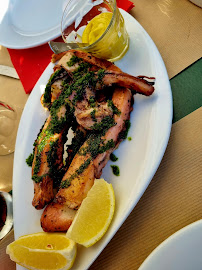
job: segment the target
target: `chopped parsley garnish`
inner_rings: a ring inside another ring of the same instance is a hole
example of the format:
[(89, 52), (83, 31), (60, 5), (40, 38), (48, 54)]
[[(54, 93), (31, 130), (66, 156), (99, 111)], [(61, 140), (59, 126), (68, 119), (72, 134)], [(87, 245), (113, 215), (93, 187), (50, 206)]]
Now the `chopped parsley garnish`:
[(68, 66), (71, 67), (77, 63), (79, 63), (82, 59), (78, 57), (75, 55), (73, 55), (69, 61), (67, 63)]
[(95, 116), (96, 110), (95, 109), (90, 113), (91, 115), (91, 117), (94, 122), (97, 122), (97, 120)]
[(110, 107), (112, 109), (113, 113), (113, 114), (120, 115), (121, 113), (121, 112), (114, 104), (112, 100), (108, 100), (107, 103), (108, 103), (108, 107)]
[(112, 171), (115, 176), (120, 176), (120, 170), (118, 166), (116, 165), (111, 165)]
[(108, 141), (107, 142), (107, 143), (103, 145), (102, 144), (99, 148), (99, 153), (103, 153), (110, 149), (115, 147), (115, 144), (113, 140), (112, 139)]
[(57, 152), (58, 150), (59, 139), (55, 140), (57, 141), (52, 141), (49, 143), (50, 147), (50, 149), (47, 154), (47, 158), (48, 166), (50, 170), (50, 172), (53, 176), (55, 173), (56, 170), (57, 172), (58, 167), (57, 163), (56, 165), (55, 162), (57, 158), (58, 154)]
[(60, 188), (64, 189), (65, 188), (69, 187), (71, 185), (71, 181), (69, 180), (63, 180), (60, 185)]
[(97, 73), (98, 79), (98, 81), (102, 82), (102, 80), (105, 75), (105, 70), (103, 69), (99, 69)]
[(75, 173), (71, 175), (68, 179), (62, 181), (60, 187), (61, 188), (68, 188), (66, 187), (70, 186), (72, 180), (81, 174), (89, 165), (92, 159), (91, 157), (89, 158), (82, 164), (81, 165), (76, 171)]
[(46, 107), (50, 107), (51, 101), (51, 86), (55, 80), (58, 75), (64, 71), (63, 69), (58, 69), (60, 70), (55, 71), (51, 76), (46, 86), (43, 98), (43, 102)]
[(91, 96), (88, 101), (89, 101), (90, 107), (94, 108), (96, 106), (95, 97), (93, 96)]
[(32, 176), (32, 180), (36, 183), (40, 183), (43, 179), (43, 178), (47, 176), (47, 174), (45, 174), (41, 176), (35, 175)]
[(99, 154), (103, 153), (110, 149), (115, 147), (115, 143), (112, 139), (106, 142), (100, 137), (102, 136), (97, 136), (96, 134), (92, 134), (87, 141), (87, 146), (80, 149), (78, 153), (85, 156), (89, 152), (93, 159), (94, 158)]
[(78, 128), (75, 132), (75, 134), (72, 140), (71, 145), (68, 145), (68, 150), (67, 148), (68, 155), (68, 159), (69, 163), (71, 162), (73, 158), (76, 154), (81, 146), (84, 142), (86, 137), (83, 131), (79, 130)]
[(73, 73), (74, 78), (78, 78), (82, 76), (83, 74), (87, 73), (89, 69), (91, 66), (92, 65), (86, 62), (81, 62), (79, 65), (79, 66)]
[[(98, 83), (102, 84), (103, 77), (105, 76), (105, 70), (100, 69), (96, 72), (90, 71), (91, 64), (84, 62), (78, 56), (72, 56), (70, 60), (66, 63), (70, 67), (78, 63), (78, 67), (70, 77), (64, 69), (57, 70), (50, 78), (46, 87), (44, 95), (44, 103), (50, 110), (50, 117), (44, 130), (43, 126), (34, 144), (36, 152), (32, 179), (37, 183), (43, 180), (44, 177), (49, 176), (58, 184), (64, 172), (57, 160), (58, 158), (58, 149), (64, 141), (69, 127), (73, 127), (76, 122), (74, 114), (74, 107), (77, 102), (83, 99), (87, 88), (91, 88), (94, 89)], [(72, 142), (67, 151), (69, 155), (69, 159), (67, 163), (71, 161), (76, 154), (84, 155), (88, 154), (90, 156), (68, 179), (64, 180), (60, 183), (60, 188), (66, 188), (71, 185), (71, 181), (82, 173), (89, 165), (94, 158), (99, 154), (106, 152), (107, 150), (115, 148), (115, 143), (112, 139), (107, 141), (103, 137), (108, 129), (116, 125), (114, 118), (110, 116), (106, 116), (99, 122), (97, 122), (96, 115), (96, 109), (92, 109), (91, 116), (94, 123), (91, 127), (91, 130), (87, 132), (87, 143), (85, 147), (80, 148), (83, 143), (86, 139), (86, 135), (81, 131), (77, 130)], [(59, 78), (63, 78), (61, 93), (51, 105), (51, 84)], [(50, 146), (45, 154), (47, 155), (48, 171), (46, 175), (39, 176), (40, 172), (42, 155), (46, 145)], [(118, 109), (114, 104), (112, 100), (108, 100), (108, 106), (112, 109), (113, 114), (120, 115), (121, 112)], [(88, 101), (91, 108), (96, 108), (96, 100), (94, 96), (91, 96)], [(126, 138), (130, 122), (125, 121), (125, 131), (121, 134), (121, 138)], [(27, 159), (26, 161), (29, 166), (32, 166), (35, 150)], [(117, 166), (112, 166), (113, 173), (119, 176), (119, 170)], [(62, 142), (59, 142), (59, 139), (55, 139), (55, 134), (62, 134)]]
[(119, 137), (120, 139), (125, 140), (127, 138), (129, 130), (131, 126), (131, 124), (129, 120), (126, 120), (125, 123), (125, 128), (121, 133), (120, 131)]
[(35, 161), (35, 165), (33, 171), (33, 175), (37, 175), (40, 169), (41, 161), (41, 155), (39, 152), (36, 156)]
[(97, 123), (94, 124), (91, 128), (91, 130), (96, 131), (102, 134), (105, 134), (106, 130), (107, 130), (113, 126), (117, 125), (116, 124), (114, 120), (114, 119), (109, 116), (107, 116), (103, 118), (101, 122)]
[(35, 154), (31, 153), (26, 160), (27, 165), (31, 167), (33, 162), (34, 156), (34, 155)]
[(110, 160), (114, 162), (116, 162), (118, 160), (118, 156), (117, 158), (115, 154), (111, 153), (110, 156)]

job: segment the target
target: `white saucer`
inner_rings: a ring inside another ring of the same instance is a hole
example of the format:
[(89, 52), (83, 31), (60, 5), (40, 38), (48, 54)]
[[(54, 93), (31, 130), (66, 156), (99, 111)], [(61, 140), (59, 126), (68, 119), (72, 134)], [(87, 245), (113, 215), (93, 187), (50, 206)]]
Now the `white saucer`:
[(2, 0), (0, 3), (0, 44), (8, 48), (19, 49), (23, 49), (37, 46), (45, 43), (61, 35), (61, 21), (62, 15), (66, 5), (66, 0)]
[(185, 227), (174, 234), (167, 239), (155, 249), (143, 263), (138, 270), (202, 270), (202, 220), (198, 221), (193, 223)]

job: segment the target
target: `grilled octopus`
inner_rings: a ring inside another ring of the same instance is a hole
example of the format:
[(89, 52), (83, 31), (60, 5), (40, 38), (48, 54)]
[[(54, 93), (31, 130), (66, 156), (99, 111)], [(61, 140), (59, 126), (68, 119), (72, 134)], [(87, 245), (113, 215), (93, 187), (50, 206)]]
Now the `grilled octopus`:
[[(83, 200), (92, 186), (95, 178), (99, 178), (102, 174), (102, 170), (108, 162), (110, 154), (117, 148), (122, 139), (120, 135), (126, 127), (126, 121), (129, 120), (132, 109), (133, 101), (133, 94), (138, 93), (149, 97), (154, 91), (153, 78), (142, 77), (135, 77), (122, 72), (119, 68), (109, 61), (97, 58), (83, 51), (71, 50), (53, 58), (59, 62), (54, 66), (54, 71), (46, 87), (44, 95), (41, 98), (41, 103), (50, 113), (34, 144), (32, 171), (32, 177), (34, 181), (34, 196), (32, 204), (37, 209), (42, 209), (47, 204), (41, 217), (41, 225), (44, 231), (67, 231), (75, 215)], [(72, 141), (72, 145), (67, 149), (68, 155), (65, 166), (63, 162), (64, 145), (68, 131), (70, 127), (74, 130), (75, 136)], [(54, 195), (54, 183), (57, 187)]]

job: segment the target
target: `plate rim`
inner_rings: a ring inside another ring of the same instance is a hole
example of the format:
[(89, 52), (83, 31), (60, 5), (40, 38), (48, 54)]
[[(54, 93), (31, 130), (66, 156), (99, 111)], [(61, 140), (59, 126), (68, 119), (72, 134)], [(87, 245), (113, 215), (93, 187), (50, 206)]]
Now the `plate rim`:
[(188, 234), (195, 229), (199, 227), (201, 227), (202, 229), (202, 219), (199, 219), (183, 227), (175, 232), (169, 236), (154, 249), (147, 257), (143, 262), (138, 269), (139, 270), (144, 270), (148, 269), (148, 262), (149, 264), (151, 260), (158, 255), (159, 251), (160, 251), (168, 246), (168, 245), (173, 243), (173, 241), (174, 241), (183, 236), (183, 235), (188, 233)]
[[(54, 28), (47, 31), (43, 33), (35, 35), (36, 34), (30, 35), (25, 35), (21, 34), (14, 30), (14, 29), (10, 20), (10, 15), (9, 10), (13, 0), (7, 0), (8, 2), (8, 9), (4, 17), (1, 22), (0, 30), (0, 45), (1, 45), (9, 49), (28, 49), (37, 47), (46, 44), (48, 41), (53, 40), (61, 36), (60, 22), (57, 26), (56, 24)], [(6, 35), (7, 34), (2, 35), (1, 33), (5, 33), (5, 28), (12, 32), (9, 33), (14, 35), (16, 38), (12, 39), (12, 42), (10, 42), (1, 36), (5, 37)], [(19, 44), (19, 39), (25, 39), (25, 41), (27, 45), (23, 45)], [(66, 4), (65, 0), (62, 2)], [(61, 13), (61, 17), (62, 19), (62, 15)]]

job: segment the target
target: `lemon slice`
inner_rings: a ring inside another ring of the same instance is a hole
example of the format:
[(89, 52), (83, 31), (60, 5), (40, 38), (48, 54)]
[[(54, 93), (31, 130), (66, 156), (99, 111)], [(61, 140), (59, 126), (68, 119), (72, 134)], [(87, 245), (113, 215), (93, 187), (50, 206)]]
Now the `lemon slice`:
[(75, 259), (77, 250), (75, 242), (67, 238), (64, 233), (37, 233), (24, 236), (21, 237), (7, 246), (6, 252), (10, 257), (10, 259), (24, 267), (31, 269), (40, 269), (47, 270), (45, 269), (54, 270), (66, 270), (71, 268)]
[(96, 243), (106, 232), (110, 224), (113, 217), (115, 206), (115, 200), (114, 191), (112, 185), (107, 183), (104, 179), (97, 179), (92, 187), (88, 193), (86, 198), (83, 201), (78, 211), (77, 212), (72, 224), (67, 232), (67, 237), (80, 244), (86, 247), (89, 247)]
[(102, 13), (94, 17), (87, 25), (83, 33), (82, 38), (82, 42), (84, 43), (91, 44), (98, 40), (105, 31), (107, 28), (112, 18), (112, 13), (110, 12), (105, 12), (107, 13)]

